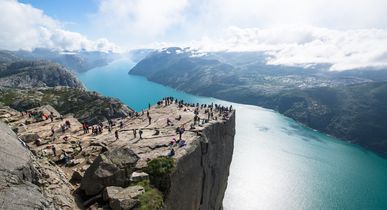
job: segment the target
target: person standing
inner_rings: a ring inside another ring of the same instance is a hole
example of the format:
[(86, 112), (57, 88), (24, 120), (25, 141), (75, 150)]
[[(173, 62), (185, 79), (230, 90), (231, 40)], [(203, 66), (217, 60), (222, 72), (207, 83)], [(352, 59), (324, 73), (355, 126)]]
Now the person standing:
[(119, 138), (118, 130), (115, 131), (115, 137), (117, 141)]

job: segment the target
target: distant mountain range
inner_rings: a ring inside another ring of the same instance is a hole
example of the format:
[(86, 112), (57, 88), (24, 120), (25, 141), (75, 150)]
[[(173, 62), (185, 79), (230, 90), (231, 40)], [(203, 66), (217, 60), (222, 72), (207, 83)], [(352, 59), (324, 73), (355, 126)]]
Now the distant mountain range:
[(256, 105), (276, 110), (283, 114), (292, 118), (313, 128), (351, 142), (356, 143), (385, 155), (387, 155), (387, 69), (357, 69), (339, 72), (329, 71), (330, 64), (318, 64), (305, 67), (296, 67), (266, 64), (267, 54), (256, 52), (225, 52), (203, 53), (189, 49), (173, 48), (168, 48), (163, 50), (155, 51), (151, 53), (130, 70), (130, 74), (145, 76), (150, 80), (184, 91), (194, 94), (214, 97), (235, 102)]
[(120, 56), (119, 54), (110, 52), (90, 51), (59, 51), (43, 48), (38, 48), (31, 51), (26, 51), (22, 50), (18, 51), (14, 51), (0, 50), (0, 62), (6, 62), (12, 60), (14, 61), (18, 59), (33, 61), (41, 60), (50, 61), (61, 65), (74, 72), (79, 73), (87, 71), (93, 68), (106, 65), (116, 59)]

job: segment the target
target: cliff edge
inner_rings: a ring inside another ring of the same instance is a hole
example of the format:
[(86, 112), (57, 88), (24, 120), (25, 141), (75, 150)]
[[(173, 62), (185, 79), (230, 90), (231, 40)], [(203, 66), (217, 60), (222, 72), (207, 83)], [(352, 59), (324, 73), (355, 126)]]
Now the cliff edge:
[[(0, 119), (7, 123), (31, 152), (33, 158), (39, 160), (36, 165), (39, 170), (50, 170), (51, 173), (45, 172), (37, 182), (31, 184), (44, 193), (38, 194), (39, 198), (48, 200), (46, 205), (66, 209), (91, 209), (95, 208), (116, 209), (222, 209), (222, 201), (226, 189), (233, 149), (235, 130), (235, 110), (219, 105), (190, 104), (167, 98), (143, 112), (117, 119), (102, 121), (95, 125), (82, 124), (71, 115), (66, 115), (61, 118), (53, 107), (45, 106), (37, 107), (22, 113), (9, 107), (0, 107)], [(3, 202), (11, 203), (10, 199)], [(41, 117), (35, 114), (41, 112)], [(10, 168), (4, 163), (4, 168)]]

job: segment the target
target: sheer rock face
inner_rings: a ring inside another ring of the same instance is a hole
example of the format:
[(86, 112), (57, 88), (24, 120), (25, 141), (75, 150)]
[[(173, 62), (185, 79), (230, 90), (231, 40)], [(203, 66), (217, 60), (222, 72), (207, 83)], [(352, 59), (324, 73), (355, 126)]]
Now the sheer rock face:
[(71, 194), (70, 186), (61, 170), (55, 166), (49, 166), (48, 161), (42, 160), (35, 160), (29, 151), (18, 140), (15, 134), (7, 125), (0, 121), (0, 190), (0, 197), (1, 209), (56, 209), (71, 209), (75, 207), (74, 197)]
[(0, 201), (2, 209), (31, 209), (35, 208), (40, 209), (47, 208), (48, 202), (41, 193), (36, 185), (32, 184), (37, 178), (37, 171), (33, 168), (31, 157), (27, 149), (23, 147), (17, 139), (15, 133), (6, 125), (0, 121), (0, 147), (1, 151), (0, 156)]
[(105, 152), (96, 158), (90, 167), (86, 171), (81, 183), (81, 188), (85, 193), (87, 195), (94, 195), (100, 193), (104, 188), (108, 186), (112, 186), (127, 187), (130, 182), (130, 177), (137, 162), (139, 158), (131, 149), (127, 148), (119, 148), (114, 150)]
[(191, 147), (189, 152), (178, 160), (175, 172), (171, 176), (171, 188), (166, 200), (166, 209), (204, 209), (222, 209), (222, 203), (227, 184), (229, 172), (229, 167), (232, 159), (235, 129), (235, 113), (233, 113), (229, 120), (222, 123), (213, 124), (204, 129), (200, 141), (196, 141), (196, 144)]

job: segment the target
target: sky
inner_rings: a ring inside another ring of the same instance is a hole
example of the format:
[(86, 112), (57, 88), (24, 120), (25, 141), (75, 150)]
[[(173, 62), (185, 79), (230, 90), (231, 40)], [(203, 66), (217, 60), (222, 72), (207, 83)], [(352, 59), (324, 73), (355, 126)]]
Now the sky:
[(296, 65), (305, 65), (317, 63), (331, 63), (331, 70), (343, 70), (368, 67), (387, 67), (387, 11), (387, 0), (214, 0), (18, 0), (0, 0), (0, 48), (13, 50), (24, 49), (29, 50), (39, 47), (54, 48), (60, 50), (75, 50), (124, 51), (137, 48), (154, 48), (170, 46), (180, 46), (198, 48), (204, 51), (217, 51), (221, 50), (238, 51), (262, 51), (270, 55), (269, 64)]

